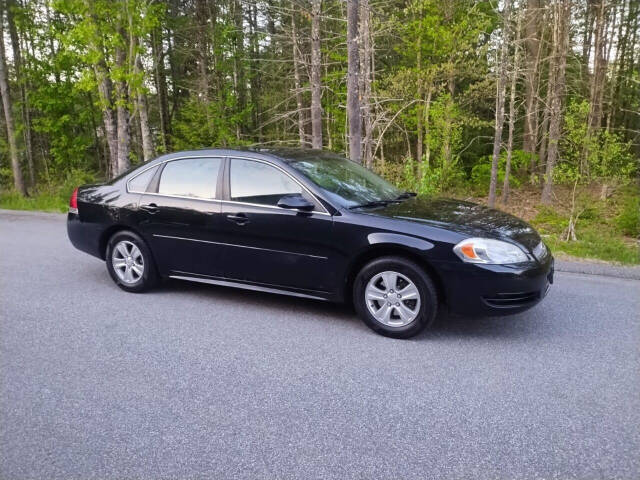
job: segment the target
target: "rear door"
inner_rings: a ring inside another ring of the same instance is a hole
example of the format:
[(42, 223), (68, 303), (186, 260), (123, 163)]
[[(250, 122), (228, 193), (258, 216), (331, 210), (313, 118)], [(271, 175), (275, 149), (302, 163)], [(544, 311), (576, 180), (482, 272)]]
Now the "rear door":
[[(267, 162), (252, 159), (230, 158), (226, 177), (228, 193), (222, 205), (222, 215), (224, 219), (221, 232), (227, 245), (224, 251), (223, 261), (225, 276), (231, 279), (278, 287), (325, 292), (334, 290), (332, 270), (332, 263), (335, 258), (332, 237), (332, 218), (312, 195), (285, 171)], [(283, 195), (300, 193), (316, 205), (314, 212), (302, 212), (278, 207), (277, 202)]]
[(145, 238), (151, 246), (157, 264), (162, 274), (194, 274), (210, 276), (222, 276), (222, 270), (219, 258), (221, 254), (219, 232), (222, 221), (221, 214), (221, 205), (218, 197), (221, 172), (224, 161), (224, 157), (194, 157), (167, 161), (162, 165), (139, 202), (139, 226)]

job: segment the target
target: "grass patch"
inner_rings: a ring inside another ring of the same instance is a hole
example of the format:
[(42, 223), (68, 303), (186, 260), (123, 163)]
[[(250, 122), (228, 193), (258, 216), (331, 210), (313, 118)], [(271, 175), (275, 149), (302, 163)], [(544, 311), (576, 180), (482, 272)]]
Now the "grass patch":
[(638, 197), (635, 189), (621, 189), (614, 197), (603, 200), (595, 196), (585, 197), (576, 227), (577, 241), (564, 241), (563, 235), (569, 223), (570, 212), (565, 208), (540, 207), (536, 216), (529, 221), (538, 230), (554, 253), (562, 253), (576, 257), (616, 262), (624, 264), (640, 264), (640, 245), (636, 236), (637, 228), (634, 218), (637, 214)]
[(12, 191), (4, 192), (0, 193), (0, 208), (15, 210), (31, 210), (51, 212), (67, 212), (69, 203), (69, 197), (71, 192), (53, 191), (46, 191), (34, 192), (28, 197), (23, 197), (16, 192)]

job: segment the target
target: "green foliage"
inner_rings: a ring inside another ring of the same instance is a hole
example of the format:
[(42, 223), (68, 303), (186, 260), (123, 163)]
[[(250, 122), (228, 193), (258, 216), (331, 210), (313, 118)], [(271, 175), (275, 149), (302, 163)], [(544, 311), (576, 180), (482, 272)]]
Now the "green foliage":
[(176, 149), (209, 148), (216, 146), (224, 146), (236, 144), (236, 129), (241, 123), (242, 114), (234, 114), (233, 110), (231, 105), (221, 105), (216, 102), (205, 102), (194, 99), (187, 102), (181, 109), (179, 114), (174, 123), (174, 133), (173, 140)]
[(618, 181), (628, 181), (638, 170), (637, 160), (633, 158), (630, 144), (623, 141), (621, 136), (603, 129), (588, 135), (587, 122), (589, 111), (589, 105), (586, 100), (574, 101), (569, 104), (565, 117), (564, 135), (561, 144), (561, 159), (554, 171), (554, 180), (559, 183), (570, 183), (580, 178), (586, 179), (593, 178), (607, 179)]
[(577, 241), (573, 242), (567, 242), (562, 239), (563, 233), (567, 227), (569, 220), (569, 216), (547, 207), (543, 207), (532, 221), (532, 225), (539, 231), (556, 256), (562, 254), (578, 257), (618, 262), (626, 264), (635, 264), (640, 263), (640, 249), (635, 245), (626, 241), (615, 233), (615, 229), (611, 228), (609, 221), (600, 214), (597, 209), (593, 209), (585, 216), (581, 215), (576, 227)]
[[(527, 178), (526, 170), (530, 160), (530, 155), (522, 150), (512, 150), (511, 166), (509, 178), (509, 185), (512, 187), (519, 187)], [(484, 193), (488, 192), (490, 180), (491, 170), (492, 156), (488, 155), (480, 158), (477, 164), (471, 169), (471, 183), (476, 190)], [(498, 184), (501, 186), (504, 182), (506, 167), (506, 152), (502, 152), (499, 158), (498, 165)]]
[(616, 219), (616, 224), (619, 230), (626, 235), (636, 237), (640, 237), (640, 196), (636, 194), (637, 195), (628, 196), (625, 200), (622, 208)]

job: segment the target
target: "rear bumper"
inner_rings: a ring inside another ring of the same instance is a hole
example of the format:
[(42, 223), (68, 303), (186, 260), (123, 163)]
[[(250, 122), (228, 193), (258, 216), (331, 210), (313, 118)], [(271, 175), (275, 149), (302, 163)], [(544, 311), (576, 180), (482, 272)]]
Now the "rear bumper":
[(446, 301), (451, 312), (468, 315), (506, 315), (524, 311), (534, 306), (545, 298), (553, 281), (554, 267), (554, 260), (552, 256), (548, 256), (542, 263), (523, 265), (476, 265), (453, 262), (444, 263), (439, 265), (440, 272), (444, 280)]
[(73, 246), (79, 250), (102, 259), (102, 253), (100, 247), (100, 239), (102, 231), (98, 224), (94, 224), (80, 221), (80, 216), (76, 213), (69, 212), (67, 219), (67, 230), (68, 236)]

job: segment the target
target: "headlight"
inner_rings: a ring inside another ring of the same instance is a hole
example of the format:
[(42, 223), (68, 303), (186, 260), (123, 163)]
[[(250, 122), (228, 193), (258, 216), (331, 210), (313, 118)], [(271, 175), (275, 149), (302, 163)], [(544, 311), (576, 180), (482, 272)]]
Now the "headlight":
[(529, 258), (522, 249), (515, 245), (510, 243), (498, 240), (483, 238), (469, 238), (458, 243), (453, 250), (464, 262), (470, 263), (493, 264), (508, 264), (526, 262)]

